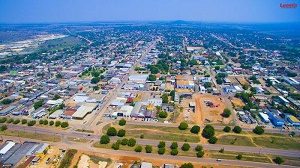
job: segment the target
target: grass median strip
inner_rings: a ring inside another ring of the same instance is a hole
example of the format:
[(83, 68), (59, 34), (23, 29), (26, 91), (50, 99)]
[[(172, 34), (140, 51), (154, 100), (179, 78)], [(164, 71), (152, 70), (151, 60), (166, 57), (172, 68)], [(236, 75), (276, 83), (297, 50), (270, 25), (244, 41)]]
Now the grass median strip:
[(45, 141), (55, 142), (59, 142), (61, 141), (61, 137), (57, 135), (53, 134), (45, 134), (36, 132), (26, 131), (10, 130), (6, 130), (4, 131), (0, 131), (0, 135), (11, 136), (15, 137), (19, 137), (33, 139)]

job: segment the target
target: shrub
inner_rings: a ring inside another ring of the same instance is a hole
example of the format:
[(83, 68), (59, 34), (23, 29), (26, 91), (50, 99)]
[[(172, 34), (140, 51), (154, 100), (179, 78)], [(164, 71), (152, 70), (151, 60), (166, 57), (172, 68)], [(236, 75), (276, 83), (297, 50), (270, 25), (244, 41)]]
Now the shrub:
[(128, 146), (132, 147), (136, 145), (136, 140), (134, 138), (130, 138), (128, 141)]
[(217, 138), (215, 136), (211, 137), (208, 141), (210, 144), (214, 144), (217, 143), (218, 139), (219, 138)]
[(178, 150), (176, 149), (172, 149), (170, 153), (171, 155), (176, 156), (178, 154)]
[(68, 122), (62, 122), (61, 125), (62, 128), (65, 128), (69, 126)]
[(111, 148), (115, 150), (119, 150), (119, 143), (113, 143)]
[(181, 148), (183, 151), (188, 151), (190, 149), (190, 145), (188, 143), (184, 143)]
[(105, 135), (104, 135), (102, 136), (101, 136), (100, 140), (100, 144), (106, 144), (110, 143), (110, 139), (109, 136)]
[(239, 160), (243, 159), (242, 158), (242, 154), (238, 154), (236, 158)]
[(209, 139), (214, 136), (215, 132), (214, 127), (210, 125), (206, 125), (204, 129), (203, 128), (202, 136), (208, 139)]
[(151, 153), (152, 151), (152, 146), (148, 145), (147, 144), (145, 148), (146, 152), (147, 153)]
[(126, 125), (126, 120), (125, 119), (121, 119), (119, 122), (119, 125), (122, 126)]
[(218, 151), (221, 153), (224, 153), (224, 148), (222, 148)]
[(225, 126), (223, 130), (225, 132), (230, 132), (231, 130), (232, 129), (228, 126)]
[(126, 132), (124, 129), (122, 129), (118, 131), (117, 135), (118, 137), (122, 137), (125, 136)]
[(143, 148), (140, 146), (136, 146), (135, 150), (134, 148), (135, 152), (141, 152)]
[(296, 134), (293, 130), (291, 133), (292, 136), (295, 136)]
[(56, 121), (55, 124), (56, 128), (57, 127), (61, 125), (61, 122), (60, 121)]
[(197, 157), (200, 158), (204, 156), (204, 151), (202, 150), (197, 152)]
[(203, 149), (204, 148), (200, 145), (197, 145), (195, 148), (196, 151), (202, 151)]
[(50, 121), (49, 124), (50, 126), (54, 125), (54, 121)]
[(21, 124), (26, 124), (27, 122), (27, 120), (26, 119), (22, 119), (21, 122)]
[(117, 130), (113, 127), (109, 127), (106, 134), (109, 136), (116, 136), (117, 134)]
[(163, 155), (165, 152), (165, 148), (159, 148), (158, 150), (158, 154)]
[(172, 142), (171, 146), (169, 147), (172, 149), (177, 149), (178, 147), (178, 143), (176, 142)]
[(264, 129), (260, 126), (256, 126), (253, 131), (255, 133), (259, 135), (263, 134), (264, 133)]
[(181, 130), (186, 130), (188, 128), (188, 124), (185, 122), (181, 122), (178, 128)]
[(140, 138), (143, 139), (144, 137), (143, 133), (141, 136), (140, 134)]
[(280, 164), (284, 162), (284, 161), (281, 157), (277, 157), (274, 159), (273, 160), (276, 164)]
[(127, 145), (128, 143), (128, 139), (124, 138), (123, 140), (122, 138), (121, 144), (123, 145)]
[(165, 142), (164, 141), (160, 141), (158, 145), (158, 148), (164, 148), (165, 146)]
[(190, 132), (193, 133), (198, 134), (200, 131), (200, 126), (196, 125), (195, 125), (191, 128)]
[(241, 133), (242, 129), (240, 126), (235, 126), (233, 130), (233, 132), (237, 133)]
[(21, 122), (19, 121), (21, 120), (17, 119), (13, 121), (13, 124), (19, 124)]

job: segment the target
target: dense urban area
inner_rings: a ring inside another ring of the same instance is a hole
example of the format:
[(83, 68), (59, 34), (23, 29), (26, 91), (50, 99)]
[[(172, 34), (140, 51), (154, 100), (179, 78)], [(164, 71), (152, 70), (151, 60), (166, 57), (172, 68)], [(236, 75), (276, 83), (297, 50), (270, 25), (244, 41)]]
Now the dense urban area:
[(78, 168), (91, 167), (108, 168), (146, 168), (159, 167), (163, 168), (246, 167), (281, 167), (300, 167), (300, 161), (300, 35), (292, 34), (288, 24), (284, 27), (287, 31), (282, 31), (282, 26), (270, 25), (215, 24), (179, 21), (171, 22), (137, 22), (69, 24), (11, 25), (0, 25), (0, 132), (1, 136), (0, 167), (24, 167), (37, 168), (41, 167)]

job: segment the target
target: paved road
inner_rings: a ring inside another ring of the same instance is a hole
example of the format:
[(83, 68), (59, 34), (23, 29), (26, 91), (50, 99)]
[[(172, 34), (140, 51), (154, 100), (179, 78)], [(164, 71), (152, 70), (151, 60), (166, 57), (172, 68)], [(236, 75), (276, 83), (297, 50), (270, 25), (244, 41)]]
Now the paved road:
[(121, 87), (128, 82), (128, 78), (132, 73), (133, 72), (135, 67), (140, 65), (141, 60), (146, 57), (146, 56), (150, 51), (156, 44), (157, 40), (153, 42), (151, 46), (148, 47), (148, 48), (137, 61), (130, 69), (128, 73), (126, 74), (122, 80), (122, 81), (117, 87), (113, 89), (112, 93), (110, 94), (108, 99), (106, 100), (104, 104), (101, 105), (101, 110), (100, 110), (93, 114), (95, 115), (86, 123), (86, 126), (96, 126), (97, 122), (98, 121), (99, 121), (102, 116), (107, 109), (108, 107), (111, 103), (117, 96), (117, 94), (121, 91)]
[[(232, 165), (246, 167), (255, 167), (282, 168), (295, 168), (295, 166), (281, 165), (272, 164), (256, 162), (252, 162), (236, 160), (230, 160), (222, 159), (222, 161), (216, 161), (216, 159), (210, 158), (201, 158), (191, 157), (179, 156), (161, 155), (150, 153), (139, 153), (128, 151), (115, 150), (105, 149), (100, 149), (92, 147), (89, 144), (71, 142), (67, 143), (67, 144), (59, 142), (60, 143), (54, 142), (49, 142), (50, 145), (54, 145), (60, 148), (76, 149), (79, 150), (106, 154), (120, 156), (138, 157), (145, 160), (148, 158), (160, 160), (164, 160), (167, 163), (176, 163), (177, 161), (182, 162), (192, 162), (209, 164), (228, 165)], [(17, 141), (21, 140), (22, 141), (29, 141), (30, 139), (21, 138), (13, 137), (3, 136), (4, 139), (9, 139)], [(41, 141), (36, 140), (40, 143)]]
[[(203, 145), (203, 147), (208, 150), (219, 150), (223, 148), (227, 151), (243, 152), (254, 153), (262, 153), (267, 154), (284, 156), (293, 157), (300, 157), (300, 151), (292, 150), (271, 149), (269, 148), (247, 147), (236, 146), (222, 145), (207, 145), (209, 144)], [(23, 131), (30, 131), (49, 134), (56, 134), (62, 136), (69, 136), (73, 137), (91, 139), (95, 140), (99, 140), (101, 136), (99, 135), (77, 132), (58, 130), (49, 129), (36, 127), (32, 127), (17, 125), (7, 125), (8, 129), (18, 130)], [(154, 146), (158, 145), (159, 141), (157, 140), (141, 139), (137, 139), (137, 143), (143, 145), (150, 145)], [(196, 147), (199, 143), (189, 143), (192, 148)], [(114, 141), (119, 140), (117, 139), (121, 139), (117, 137), (111, 137), (111, 140)], [(166, 145), (171, 145), (172, 142), (168, 142), (167, 140)], [(179, 146), (183, 144), (183, 142), (178, 142)]]

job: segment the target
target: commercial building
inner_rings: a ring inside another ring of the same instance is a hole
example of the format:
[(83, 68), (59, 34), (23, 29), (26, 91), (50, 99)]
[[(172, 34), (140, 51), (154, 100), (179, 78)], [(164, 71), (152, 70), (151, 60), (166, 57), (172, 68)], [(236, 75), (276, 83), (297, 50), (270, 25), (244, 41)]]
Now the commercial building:
[(261, 113), (258, 114), (261, 119), (264, 123), (269, 123), (270, 122), (269, 118), (267, 114), (259, 112)]
[(195, 86), (194, 81), (191, 81), (187, 80), (189, 81), (183, 80), (177, 80), (176, 83), (176, 88), (189, 89), (194, 89)]
[(136, 83), (146, 83), (147, 79), (149, 75), (147, 74), (133, 74), (131, 75), (130, 75), (128, 79), (130, 79), (128, 80)]
[(162, 104), (162, 98), (151, 98), (147, 100), (149, 101), (148, 102), (149, 104), (153, 104), (155, 106), (161, 106)]
[(289, 104), (289, 101), (283, 97), (282, 96), (278, 96), (278, 97), (282, 104), (283, 103), (285, 105)]
[(73, 119), (83, 119), (87, 114), (92, 112), (93, 110), (97, 108), (98, 104), (94, 103), (85, 103), (85, 104), (78, 108), (77, 110), (72, 116)]
[(273, 113), (269, 112), (267, 114), (269, 118), (273, 125), (277, 127), (281, 127), (284, 126), (284, 120), (282, 119), (278, 116)]
[(287, 83), (291, 85), (296, 84), (294, 85), (300, 84), (300, 82), (299, 82), (292, 78), (284, 78), (284, 79)]
[(296, 127), (300, 127), (300, 123), (299, 119), (298, 119), (294, 116), (290, 115), (286, 115), (285, 118), (286, 120), (292, 124), (292, 126)]

